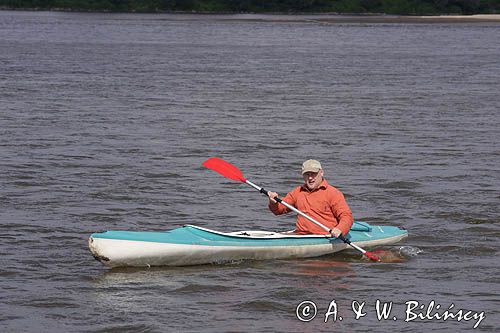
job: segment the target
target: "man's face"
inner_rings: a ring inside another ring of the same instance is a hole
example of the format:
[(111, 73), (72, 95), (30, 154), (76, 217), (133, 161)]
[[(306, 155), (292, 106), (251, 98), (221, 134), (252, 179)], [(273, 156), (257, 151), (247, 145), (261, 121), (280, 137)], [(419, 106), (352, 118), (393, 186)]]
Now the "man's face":
[(312, 191), (318, 188), (320, 185), (322, 181), (323, 175), (323, 170), (318, 171), (320, 172), (307, 172), (303, 174), (304, 183), (309, 190)]

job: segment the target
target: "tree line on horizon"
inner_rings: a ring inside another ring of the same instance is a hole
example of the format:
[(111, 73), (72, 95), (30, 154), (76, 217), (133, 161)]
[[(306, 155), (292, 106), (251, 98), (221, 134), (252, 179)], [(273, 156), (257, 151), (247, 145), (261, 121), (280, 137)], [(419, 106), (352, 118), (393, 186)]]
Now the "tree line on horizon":
[(229, 13), (343, 13), (369, 14), (373, 13), (403, 15), (472, 14), (493, 14), (500, 13), (500, 0), (92, 0), (88, 1), (78, 0), (0, 0), (0, 8), (7, 9), (69, 10), (80, 11), (142, 12), (206, 12)]

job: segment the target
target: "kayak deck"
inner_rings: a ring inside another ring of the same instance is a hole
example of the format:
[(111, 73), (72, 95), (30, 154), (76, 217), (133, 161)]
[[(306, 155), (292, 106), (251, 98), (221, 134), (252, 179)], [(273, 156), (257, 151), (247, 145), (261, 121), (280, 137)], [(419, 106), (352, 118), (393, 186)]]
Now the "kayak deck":
[[(89, 247), (94, 257), (109, 267), (126, 266), (149, 266), (160, 265), (177, 266), (203, 264), (245, 259), (253, 259), (257, 260), (268, 259), (314, 257), (343, 250), (349, 246), (338, 239), (328, 237), (324, 235), (299, 235), (288, 232), (254, 231), (242, 231), (225, 233), (191, 225), (187, 225), (183, 227), (164, 232), (110, 231), (92, 234), (89, 239)], [(358, 246), (375, 246), (395, 243), (407, 237), (407, 231), (397, 227), (389, 226), (372, 226), (363, 222), (355, 222), (346, 238)]]

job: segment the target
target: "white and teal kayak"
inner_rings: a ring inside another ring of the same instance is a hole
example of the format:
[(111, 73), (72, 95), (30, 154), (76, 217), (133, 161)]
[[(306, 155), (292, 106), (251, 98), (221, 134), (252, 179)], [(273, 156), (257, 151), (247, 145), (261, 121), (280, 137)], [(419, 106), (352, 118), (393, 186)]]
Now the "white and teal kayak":
[[(247, 259), (256, 260), (316, 257), (344, 250), (350, 246), (340, 240), (321, 235), (302, 235), (265, 231), (243, 231), (224, 233), (192, 225), (187, 225), (170, 231), (159, 232), (110, 231), (92, 234), (89, 239), (89, 247), (94, 257), (108, 267), (133, 266), (182, 266), (215, 263), (220, 263)], [(390, 226), (373, 226), (363, 222), (355, 222), (346, 237), (352, 244), (369, 247), (392, 244), (400, 241), (408, 236), (407, 231), (398, 227)]]

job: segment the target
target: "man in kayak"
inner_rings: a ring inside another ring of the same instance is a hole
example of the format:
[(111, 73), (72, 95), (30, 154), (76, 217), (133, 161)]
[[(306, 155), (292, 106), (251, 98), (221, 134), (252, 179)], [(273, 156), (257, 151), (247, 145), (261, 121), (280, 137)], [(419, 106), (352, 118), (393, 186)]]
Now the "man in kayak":
[[(341, 191), (327, 183), (323, 177), (324, 173), (320, 162), (316, 160), (306, 160), (302, 166), (302, 175), (304, 180), (304, 184), (296, 188), (287, 194), (282, 200), (295, 207), (299, 210), (312, 217), (327, 227), (331, 229), (331, 236), (337, 237), (348, 233), (354, 221), (351, 211)], [(297, 216), (295, 233), (302, 234), (329, 234), (323, 229), (300, 215)], [(273, 199), (279, 195), (275, 192), (268, 192), (269, 208), (276, 216), (290, 212), (291, 210), (281, 204), (278, 203)]]

